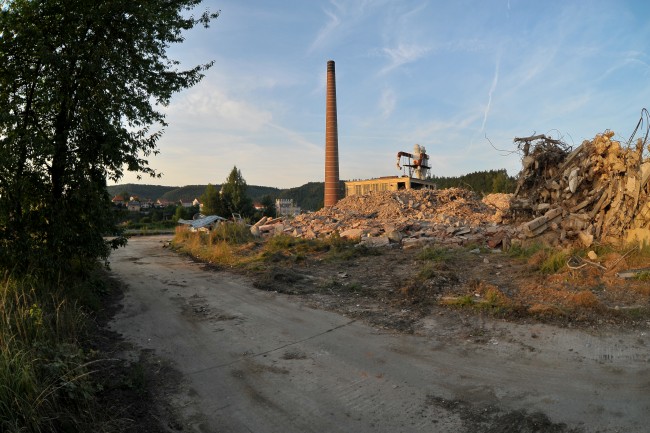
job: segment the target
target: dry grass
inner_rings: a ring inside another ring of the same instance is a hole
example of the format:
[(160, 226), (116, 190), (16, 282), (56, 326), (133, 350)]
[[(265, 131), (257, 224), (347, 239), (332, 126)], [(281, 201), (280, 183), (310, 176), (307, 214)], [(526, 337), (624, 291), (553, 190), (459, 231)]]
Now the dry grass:
[[(346, 261), (363, 256), (380, 254), (379, 250), (356, 245), (355, 242), (335, 235), (327, 238), (309, 240), (282, 234), (265, 239), (253, 239), (250, 235), (246, 226), (234, 224), (222, 225), (211, 232), (192, 232), (185, 227), (178, 227), (171, 245), (178, 251), (214, 265), (257, 270), (261, 270), (260, 266), (284, 262), (296, 263), (311, 257), (333, 261)], [(225, 225), (224, 229), (218, 228)]]

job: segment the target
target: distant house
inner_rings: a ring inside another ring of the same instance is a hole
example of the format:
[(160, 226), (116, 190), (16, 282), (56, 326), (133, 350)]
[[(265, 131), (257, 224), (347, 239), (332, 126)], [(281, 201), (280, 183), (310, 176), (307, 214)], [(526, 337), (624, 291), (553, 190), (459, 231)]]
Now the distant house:
[(142, 207), (140, 202), (136, 200), (132, 200), (134, 201), (129, 201), (127, 205), (127, 209), (132, 212), (140, 212), (140, 211)]
[(258, 202), (254, 202), (253, 204), (253, 208), (257, 211), (263, 211), (265, 208), (266, 207), (262, 204)]
[(163, 208), (173, 204), (173, 203), (168, 200), (164, 200), (158, 199), (155, 203), (155, 207), (159, 208)]
[(127, 202), (127, 201), (124, 197), (120, 195), (117, 195), (113, 197), (111, 201), (112, 201), (113, 205), (118, 206), (122, 206), (126, 204)]
[(189, 208), (194, 206), (192, 201), (187, 201), (189, 200), (180, 199), (178, 203), (183, 207), (185, 208)]
[(192, 203), (192, 205), (196, 207), (196, 206), (201, 207), (201, 204), (199, 200), (195, 198)]
[(276, 211), (277, 216), (295, 216), (301, 214), (301, 208), (294, 205), (293, 199), (276, 199), (275, 203)]

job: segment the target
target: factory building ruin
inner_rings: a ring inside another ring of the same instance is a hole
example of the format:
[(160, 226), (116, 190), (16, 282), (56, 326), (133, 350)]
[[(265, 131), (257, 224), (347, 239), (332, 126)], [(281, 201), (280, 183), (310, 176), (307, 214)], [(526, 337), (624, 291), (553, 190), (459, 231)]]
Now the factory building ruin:
[(436, 185), (433, 181), (402, 176), (390, 176), (373, 179), (349, 181), (345, 181), (345, 197), (355, 195), (363, 195), (371, 192), (390, 191), (417, 189), (436, 189)]

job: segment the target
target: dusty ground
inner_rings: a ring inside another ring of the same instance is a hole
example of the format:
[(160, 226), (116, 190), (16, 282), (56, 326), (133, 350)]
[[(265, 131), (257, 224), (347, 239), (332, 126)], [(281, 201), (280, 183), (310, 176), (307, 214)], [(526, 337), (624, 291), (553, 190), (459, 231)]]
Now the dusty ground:
[[(601, 261), (606, 264), (618, 263), (610, 272), (589, 264), (573, 271), (567, 268), (550, 276), (539, 271), (539, 258), (535, 255), (529, 258), (514, 258), (497, 250), (443, 247), (405, 250), (396, 247), (364, 250), (349, 260), (333, 260), (324, 254), (316, 254), (297, 260), (291, 255), (279, 256), (252, 277), (257, 288), (299, 296), (315, 307), (328, 309), (359, 318), (379, 327), (412, 333), (422, 327), (421, 318), (431, 314), (453, 315), (460, 318), (481, 315), (522, 323), (549, 323), (567, 327), (598, 328), (617, 327), (646, 329), (650, 324), (650, 282), (617, 278), (616, 271), (631, 265), (617, 253), (608, 253)], [(633, 267), (650, 266), (647, 258), (645, 262), (633, 262)]]
[[(176, 373), (177, 388), (160, 386), (163, 409), (153, 413), (167, 431), (234, 432), (294, 431), (585, 432), (644, 432), (650, 417), (650, 355), (648, 350), (647, 283), (620, 283), (585, 267), (561, 278), (531, 275), (530, 263), (489, 252), (452, 251), (450, 256), (421, 259), (417, 251), (385, 250), (379, 255), (361, 254), (333, 262), (323, 257), (275, 256), (264, 273), (257, 273), (254, 290), (250, 278), (208, 268), (163, 248), (164, 237), (136, 238), (112, 257), (113, 275), (128, 286), (121, 310), (109, 327), (126, 340), (121, 357), (134, 360), (149, 357), (149, 365), (171, 366)], [(581, 293), (588, 286), (593, 298)]]

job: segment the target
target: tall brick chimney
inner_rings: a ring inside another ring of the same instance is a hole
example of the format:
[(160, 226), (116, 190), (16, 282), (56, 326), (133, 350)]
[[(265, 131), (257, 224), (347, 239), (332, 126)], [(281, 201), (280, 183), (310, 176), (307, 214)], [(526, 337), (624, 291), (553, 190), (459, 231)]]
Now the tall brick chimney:
[(337, 109), (336, 100), (335, 63), (332, 59), (327, 62), (327, 79), (326, 102), (326, 146), (325, 169), (324, 204), (326, 207), (335, 205), (339, 199), (339, 176), (338, 143)]

